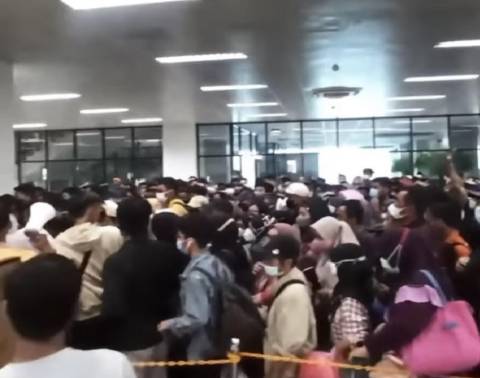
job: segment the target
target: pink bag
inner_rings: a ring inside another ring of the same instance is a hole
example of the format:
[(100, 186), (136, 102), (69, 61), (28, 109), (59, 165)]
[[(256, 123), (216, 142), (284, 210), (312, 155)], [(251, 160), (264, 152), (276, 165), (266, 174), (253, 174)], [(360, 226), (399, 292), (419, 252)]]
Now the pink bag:
[(447, 374), (465, 372), (480, 364), (480, 336), (469, 306), (465, 301), (456, 301), (448, 302), (436, 279), (427, 271), (422, 271), (437, 291), (444, 303), (443, 307), (438, 309), (430, 325), (406, 347), (402, 349), (401, 354), (402, 358), (409, 370), (413, 373), (421, 375), (426, 374)]
[(324, 361), (327, 363), (334, 360), (330, 353), (316, 351), (309, 354), (308, 360), (317, 361), (320, 363), (318, 364), (302, 364), (300, 368), (299, 378), (339, 378), (339, 373), (337, 368), (330, 366), (326, 364), (319, 364)]

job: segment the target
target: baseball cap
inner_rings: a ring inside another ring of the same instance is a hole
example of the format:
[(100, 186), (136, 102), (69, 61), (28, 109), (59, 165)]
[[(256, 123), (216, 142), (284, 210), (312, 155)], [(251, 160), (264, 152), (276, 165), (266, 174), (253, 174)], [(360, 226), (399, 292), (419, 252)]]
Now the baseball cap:
[(286, 193), (290, 195), (295, 195), (301, 197), (307, 198), (311, 196), (310, 190), (309, 189), (306, 185), (302, 183), (297, 182), (295, 183), (291, 183), (286, 189)]
[(278, 235), (271, 237), (268, 243), (265, 247), (266, 256), (270, 258), (277, 258), (281, 260), (292, 259), (297, 259), (300, 254), (300, 243), (293, 236), (287, 235)]

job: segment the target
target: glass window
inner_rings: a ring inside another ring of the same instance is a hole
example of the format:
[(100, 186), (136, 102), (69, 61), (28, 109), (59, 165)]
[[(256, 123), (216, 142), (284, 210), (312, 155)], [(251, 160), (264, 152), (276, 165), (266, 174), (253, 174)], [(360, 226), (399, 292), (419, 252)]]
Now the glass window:
[(337, 146), (337, 142), (336, 121), (317, 121), (313, 122), (303, 122), (303, 152), (315, 152), (319, 151), (323, 147), (330, 147)]
[(135, 135), (135, 157), (162, 157), (162, 127), (142, 127), (134, 129)]
[(199, 154), (203, 156), (204, 155), (230, 155), (230, 125), (215, 125), (213, 126), (199, 126), (198, 132), (199, 132), (198, 139), (199, 137)]
[(131, 129), (105, 129), (105, 154), (106, 158), (110, 158), (114, 159), (119, 158), (131, 158), (132, 148)]
[(274, 175), (279, 176), (286, 175), (294, 179), (303, 176), (302, 157), (300, 154), (283, 154), (279, 155), (275, 155), (274, 170)]
[(433, 117), (429, 118), (415, 118), (412, 120), (413, 126), (413, 150), (427, 150), (448, 148), (449, 144), (448, 137), (448, 130), (447, 117)]
[(19, 179), (21, 183), (28, 183), (30, 182), (37, 186), (41, 187), (45, 187), (47, 175), (46, 176), (45, 164), (42, 162), (38, 163), (22, 163), (20, 167), (20, 175)]
[(155, 178), (162, 177), (162, 159), (156, 158), (158, 159), (138, 159), (133, 161), (134, 167), (133, 171), (135, 174), (135, 178), (142, 180), (149, 180)]
[(259, 123), (257, 124), (239, 124), (233, 126), (234, 137), (236, 141), (234, 148), (234, 154), (238, 154), (238, 155), (250, 153), (253, 154), (262, 154), (266, 153), (266, 148), (265, 123)]
[(450, 119), (451, 130), (450, 128), (451, 137), (450, 144), (452, 148), (471, 149), (477, 149), (480, 144), (480, 131), (479, 133), (480, 126), (480, 117), (475, 115), (476, 116), (452, 116)]
[(75, 186), (75, 172), (76, 162), (48, 162), (48, 177), (49, 189), (52, 191), (60, 191), (67, 187)]
[(362, 120), (339, 120), (339, 145), (342, 147), (350, 146), (353, 147), (373, 147), (373, 121), (374, 120), (370, 119)]
[(19, 161), (44, 161), (46, 158), (46, 147), (45, 132), (23, 132), (18, 134), (19, 152)]
[(204, 158), (200, 158), (200, 176), (205, 177), (214, 182), (221, 183), (231, 182), (231, 161), (230, 157), (206, 157)]
[(47, 133), (48, 137), (48, 160), (69, 160), (74, 158), (74, 133), (71, 131), (51, 131)]
[(268, 124), (268, 153), (279, 154), (284, 154), (297, 153), (301, 152), (301, 142), (300, 138), (301, 134), (300, 123), (296, 122), (289, 122), (287, 123), (274, 123)]
[(91, 183), (100, 184), (105, 182), (104, 171), (104, 163), (101, 159), (97, 161), (78, 161), (76, 164), (76, 181), (77, 185), (81, 185), (85, 183)]
[(80, 159), (98, 159), (102, 158), (102, 133), (98, 130), (84, 130), (80, 131), (77, 131), (77, 157)]
[(126, 181), (132, 173), (131, 161), (126, 159), (119, 159), (117, 160), (112, 160), (106, 161), (106, 181), (110, 183), (113, 177), (119, 177)]
[(386, 149), (390, 151), (403, 151), (412, 149), (410, 138), (410, 119), (406, 118), (400, 118), (396, 119), (379, 119), (375, 120), (375, 147), (378, 149)]
[(414, 171), (414, 167), (411, 165), (414, 163), (413, 158), (413, 152), (403, 152), (399, 153), (395, 152), (391, 154), (391, 159), (390, 157), (391, 165), (391, 175), (397, 176), (412, 175)]
[(448, 152), (446, 151), (423, 151), (421, 152), (414, 152), (414, 167), (416, 173), (420, 173), (428, 177), (442, 177), (445, 173), (445, 163)]

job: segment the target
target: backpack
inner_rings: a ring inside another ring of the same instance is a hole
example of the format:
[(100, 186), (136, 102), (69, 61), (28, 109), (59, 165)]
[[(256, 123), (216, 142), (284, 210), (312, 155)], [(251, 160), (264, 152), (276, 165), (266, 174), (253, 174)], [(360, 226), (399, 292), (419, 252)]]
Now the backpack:
[(256, 306), (253, 302), (249, 293), (234, 283), (217, 279), (208, 272), (198, 267), (193, 270), (198, 271), (210, 281), (216, 292), (216, 311), (211, 328), (211, 338), (219, 356), (225, 356), (230, 349), (232, 337), (240, 339), (240, 351), (261, 353), (263, 350), (263, 342), (265, 330), (265, 324)]

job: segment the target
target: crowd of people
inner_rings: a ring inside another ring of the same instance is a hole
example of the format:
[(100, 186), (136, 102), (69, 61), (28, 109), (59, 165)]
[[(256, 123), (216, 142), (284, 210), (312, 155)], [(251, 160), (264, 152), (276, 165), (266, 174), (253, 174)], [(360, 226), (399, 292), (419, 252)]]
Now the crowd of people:
[[(0, 196), (0, 296), (7, 302), (0, 321), (0, 378), (34, 377), (165, 377), (221, 377), (222, 366), (215, 365), (133, 370), (131, 362), (167, 360), (205, 360), (225, 357), (232, 336), (240, 339), (240, 350), (279, 356), (313, 358), (319, 355), (338, 362), (356, 361), (402, 371), (411, 368), (411, 346), (427, 337), (440, 313), (456, 300), (468, 303), (474, 332), (470, 332), (474, 344), (480, 315), (480, 183), (460, 177), (449, 160), (446, 178), (439, 180), (418, 177), (378, 178), (370, 168), (352, 182), (329, 185), (323, 181), (268, 177), (257, 180), (253, 189), (241, 177), (220, 185), (195, 176), (186, 181), (165, 177), (134, 185), (126, 184), (116, 177), (110, 186), (87, 185), (53, 194), (28, 183), (17, 186), (14, 194)], [(250, 378), (295, 378), (301, 373), (301, 365), (285, 362), (241, 361), (241, 373)], [(474, 373), (480, 361), (480, 346), (476, 357), (462, 364), (448, 359), (446, 345), (436, 345), (429, 358), (443, 360), (442, 373)]]

